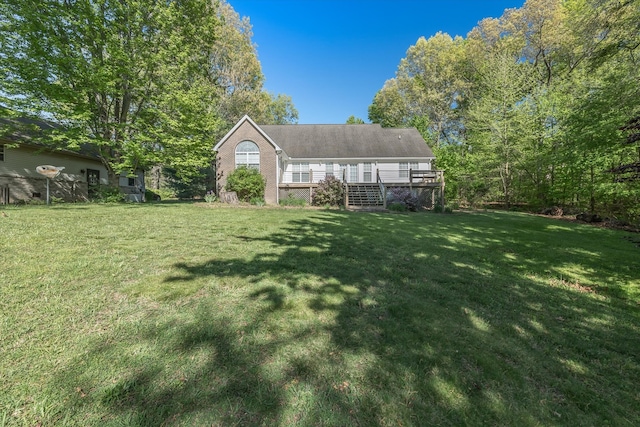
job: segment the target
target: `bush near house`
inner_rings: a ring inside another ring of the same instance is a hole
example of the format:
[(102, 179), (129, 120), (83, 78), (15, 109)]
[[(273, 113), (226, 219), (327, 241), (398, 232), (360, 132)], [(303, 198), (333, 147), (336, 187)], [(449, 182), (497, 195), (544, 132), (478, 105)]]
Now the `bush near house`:
[(318, 187), (314, 190), (312, 204), (318, 206), (323, 206), (327, 205), (334, 206), (339, 206), (344, 204), (344, 189), (343, 184), (340, 180), (333, 176), (327, 176), (325, 180), (319, 180)]
[(244, 166), (241, 166), (229, 175), (226, 186), (226, 190), (236, 192), (238, 199), (249, 203), (252, 199), (260, 199), (264, 200), (264, 196), (266, 184), (264, 177), (260, 174), (258, 170)]
[[(402, 210), (417, 211), (420, 204), (418, 198), (412, 193), (410, 189), (401, 187), (390, 188), (388, 195), (388, 203), (389, 207), (393, 210)], [(392, 208), (397, 205), (397, 208)]]

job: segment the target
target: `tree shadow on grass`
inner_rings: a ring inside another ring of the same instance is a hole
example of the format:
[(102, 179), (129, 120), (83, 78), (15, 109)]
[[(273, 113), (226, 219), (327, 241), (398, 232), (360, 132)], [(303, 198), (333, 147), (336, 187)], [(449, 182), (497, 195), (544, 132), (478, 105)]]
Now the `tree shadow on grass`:
[[(206, 278), (210, 285), (167, 318), (155, 317), (136, 323), (142, 328), (136, 339), (93, 348), (88, 360), (115, 357), (125, 373), (106, 387), (75, 372), (76, 379), (114, 414), (131, 416), (130, 425), (190, 424), (235, 425), (566, 425), (635, 424), (640, 421), (637, 388), (640, 377), (637, 303), (620, 298), (615, 286), (636, 281), (637, 264), (629, 269), (603, 269), (616, 255), (598, 250), (597, 231), (576, 227), (568, 231), (575, 234), (564, 248), (554, 248), (568, 230), (549, 228), (545, 219), (522, 216), (504, 218), (496, 214), (454, 216), (365, 214), (318, 212), (303, 220), (290, 221), (282, 230), (265, 236), (256, 231), (230, 238), (265, 249), (248, 257), (177, 263), (178, 274), (165, 280), (168, 287)], [(558, 277), (569, 265), (589, 273), (602, 287), (585, 291)], [(582, 254), (577, 261), (567, 250)]]

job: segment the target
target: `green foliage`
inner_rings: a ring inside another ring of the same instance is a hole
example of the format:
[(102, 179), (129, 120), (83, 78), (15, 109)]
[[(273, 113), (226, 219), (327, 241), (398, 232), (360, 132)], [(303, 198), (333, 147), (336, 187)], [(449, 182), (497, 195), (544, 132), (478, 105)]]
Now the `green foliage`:
[(162, 198), (158, 192), (146, 189), (144, 192), (144, 197), (145, 201), (150, 202), (158, 202), (163, 199)]
[(418, 197), (414, 195), (410, 189), (405, 187), (396, 187), (394, 188), (390, 188), (387, 194), (388, 202), (388, 207), (392, 210), (399, 205), (403, 207), (403, 210), (416, 211), (420, 205)]
[(111, 186), (99, 186), (91, 200), (100, 203), (122, 203), (126, 201), (126, 197), (122, 192), (119, 187)]
[(204, 196), (204, 200), (208, 203), (212, 203), (218, 200), (218, 199), (214, 191), (213, 190), (209, 190)]
[(264, 200), (264, 194), (266, 183), (265, 179), (258, 170), (244, 166), (241, 166), (232, 172), (227, 178), (226, 191), (235, 191), (239, 200), (249, 202), (253, 199), (260, 199)]
[(269, 95), (269, 101), (263, 122), (267, 124), (276, 124), (280, 125), (297, 123), (298, 119), (298, 112), (294, 105), (290, 96), (279, 94), (277, 96)]
[(182, 199), (189, 199), (201, 196), (207, 189), (212, 187), (214, 179), (214, 173), (211, 167), (202, 168), (193, 173), (186, 179), (183, 172), (182, 177), (176, 169), (166, 166), (162, 168), (162, 172), (164, 179), (163, 183), (167, 190), (171, 191), (175, 197)]
[(440, 204), (435, 204), (432, 211), (435, 213), (440, 213), (451, 214), (454, 212), (453, 211), (452, 207), (448, 206), (444, 206)]
[(260, 197), (254, 197), (248, 202), (252, 205), (257, 206), (264, 206), (265, 204), (264, 198)]
[(373, 123), (378, 123), (383, 127), (400, 127), (407, 123), (410, 117), (409, 110), (406, 100), (396, 79), (389, 79), (384, 85), (382, 89), (375, 94), (373, 102), (368, 109), (368, 118)]
[(135, 2), (69, 2), (47, 1), (36, 3), (13, 0), (7, 0), (0, 9), (0, 20), (4, 25), (0, 38), (3, 53), (0, 57), (0, 77), (3, 81), (2, 103), (24, 114), (45, 115), (65, 126), (49, 133), (51, 143), (64, 143), (65, 148), (78, 148), (85, 143), (91, 143), (97, 148), (111, 179), (117, 177), (114, 171), (139, 168), (162, 162), (188, 173), (210, 162), (211, 136), (219, 131), (220, 121), (211, 105), (215, 105), (215, 90), (206, 73), (209, 68), (209, 51), (215, 40), (219, 24), (213, 4), (206, 0), (197, 0), (187, 3), (165, 3), (146, 0)]
[(387, 207), (390, 211), (399, 212), (406, 212), (407, 208), (405, 204), (397, 202), (392, 202), (387, 205)]
[(353, 115), (352, 115), (347, 119), (346, 124), (363, 124), (366, 122), (360, 118), (358, 118)]
[(306, 200), (299, 198), (295, 197), (295, 195), (291, 193), (289, 193), (286, 198), (282, 199), (279, 201), (280, 205), (285, 206), (294, 206), (303, 207), (307, 204)]
[(323, 180), (319, 181), (318, 185), (314, 190), (312, 197), (312, 204), (316, 206), (340, 206), (344, 204), (344, 185), (337, 177), (330, 175)]
[[(0, 104), (24, 116), (45, 117), (58, 125), (42, 136), (41, 141), (66, 149), (78, 149), (87, 143), (93, 144), (108, 171), (111, 186), (117, 184), (118, 171), (143, 169), (160, 164), (173, 169), (176, 179), (185, 184), (191, 183), (212, 161), (211, 144), (228, 130), (228, 126), (247, 113), (265, 123), (292, 123), (298, 120), (291, 98), (284, 95), (272, 96), (263, 90), (264, 78), (251, 37), (252, 33), (248, 19), (241, 19), (227, 1), (196, 0), (185, 2), (159, 2), (152, 0), (109, 2), (95, 0), (64, 2), (53, 0), (37, 2), (6, 0), (0, 7), (1, 32), (0, 79), (3, 83), (0, 95)], [(178, 191), (179, 195), (189, 197), (202, 193), (204, 188)]]
[(621, 145), (621, 130), (630, 119), (639, 115), (640, 71), (638, 60), (640, 49), (640, 9), (637, 1), (527, 0), (520, 8), (506, 10), (502, 17), (483, 19), (463, 40), (439, 33), (429, 39), (421, 38), (409, 50), (398, 66), (395, 78), (386, 82), (369, 107), (369, 119), (384, 126), (415, 126), (434, 149), (439, 169), (446, 170), (446, 199), (472, 205), (482, 201), (524, 205), (534, 209), (542, 206), (557, 205), (576, 210), (596, 211), (619, 218), (635, 218), (636, 199), (628, 183), (615, 182), (609, 171), (638, 161), (637, 151)]

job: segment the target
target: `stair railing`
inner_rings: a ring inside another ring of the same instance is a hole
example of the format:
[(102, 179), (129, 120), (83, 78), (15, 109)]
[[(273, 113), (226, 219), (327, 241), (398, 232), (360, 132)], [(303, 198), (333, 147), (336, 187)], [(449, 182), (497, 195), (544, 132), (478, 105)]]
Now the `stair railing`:
[(383, 208), (386, 209), (387, 207), (386, 187), (380, 176), (379, 169), (377, 169), (376, 172), (376, 180), (380, 188), (381, 193), (383, 201)]
[(347, 181), (347, 168), (342, 169), (342, 179), (344, 190), (344, 195), (345, 199), (344, 201), (345, 207), (349, 207), (349, 187)]

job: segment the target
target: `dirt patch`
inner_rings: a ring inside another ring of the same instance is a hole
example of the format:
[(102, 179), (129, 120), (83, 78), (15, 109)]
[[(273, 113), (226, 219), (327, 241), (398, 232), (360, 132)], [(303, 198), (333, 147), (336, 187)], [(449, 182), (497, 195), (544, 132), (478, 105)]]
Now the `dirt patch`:
[(592, 287), (582, 285), (577, 282), (573, 283), (562, 279), (551, 278), (548, 284), (553, 287), (561, 287), (573, 289), (580, 292), (585, 293), (597, 293)]

